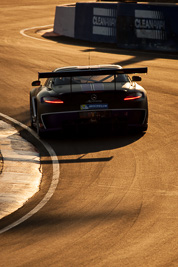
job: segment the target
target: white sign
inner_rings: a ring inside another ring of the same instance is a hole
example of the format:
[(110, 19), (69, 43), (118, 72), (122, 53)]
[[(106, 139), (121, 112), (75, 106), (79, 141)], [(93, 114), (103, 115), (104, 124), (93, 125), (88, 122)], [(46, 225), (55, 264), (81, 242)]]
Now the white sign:
[(135, 10), (135, 26), (137, 39), (138, 38), (154, 39), (161, 40), (165, 40), (166, 38), (166, 33), (165, 20), (162, 12), (161, 11), (141, 10)]
[(116, 26), (117, 10), (113, 9), (99, 8), (93, 8), (93, 17), (92, 21), (93, 27), (93, 34), (108, 36), (116, 36)]

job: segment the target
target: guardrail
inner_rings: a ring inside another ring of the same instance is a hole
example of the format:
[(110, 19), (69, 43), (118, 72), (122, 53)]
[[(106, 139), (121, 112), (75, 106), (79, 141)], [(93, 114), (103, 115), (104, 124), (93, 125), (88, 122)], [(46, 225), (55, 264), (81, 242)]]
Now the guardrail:
[(87, 41), (109, 43), (117, 44), (118, 48), (151, 50), (168, 51), (178, 51), (178, 5), (152, 4), (120, 3), (101, 3), (97, 2), (95, 3), (89, 2), (91, 3), (78, 3), (74, 6), (56, 7), (56, 13), (54, 27), (54, 31), (59, 34)]

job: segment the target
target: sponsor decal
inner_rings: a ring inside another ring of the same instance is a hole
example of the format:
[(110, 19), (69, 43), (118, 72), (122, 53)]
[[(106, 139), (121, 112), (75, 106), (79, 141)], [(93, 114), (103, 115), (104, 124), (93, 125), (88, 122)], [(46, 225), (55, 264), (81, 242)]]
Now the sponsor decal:
[(153, 39), (160, 40), (165, 40), (166, 38), (166, 25), (164, 17), (163, 12), (159, 11), (149, 10), (135, 10), (135, 29), (137, 38)]
[(93, 30), (93, 34), (108, 36), (116, 36), (116, 26), (117, 10), (113, 9), (99, 8), (93, 8), (93, 16), (92, 20)]
[(82, 104), (84, 105), (80, 105), (80, 109), (83, 110), (99, 109), (108, 109), (108, 104)]

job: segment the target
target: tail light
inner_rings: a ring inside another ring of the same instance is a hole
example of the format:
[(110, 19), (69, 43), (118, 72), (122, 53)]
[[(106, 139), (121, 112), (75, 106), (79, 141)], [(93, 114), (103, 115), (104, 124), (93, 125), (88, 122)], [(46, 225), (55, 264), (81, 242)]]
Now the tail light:
[(42, 102), (43, 102), (51, 104), (62, 104), (65, 102), (63, 100), (53, 97), (44, 97), (42, 98)]
[(137, 94), (132, 94), (125, 97), (124, 100), (125, 101), (130, 100), (134, 100), (138, 99), (142, 97), (142, 94), (140, 93), (135, 93)]

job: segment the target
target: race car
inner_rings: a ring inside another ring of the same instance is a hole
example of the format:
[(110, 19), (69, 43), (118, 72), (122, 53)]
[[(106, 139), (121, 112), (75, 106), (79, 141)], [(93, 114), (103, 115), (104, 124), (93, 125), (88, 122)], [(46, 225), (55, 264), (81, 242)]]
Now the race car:
[[(122, 129), (122, 128), (135, 129), (142, 132), (147, 130), (148, 124), (148, 104), (147, 95), (145, 89), (136, 83), (141, 81), (141, 77), (135, 75), (129, 78), (129, 74), (147, 73), (147, 68), (123, 68), (119, 65), (96, 65), (92, 66), (78, 66), (58, 68), (51, 72), (38, 72), (38, 80), (32, 82), (33, 89), (30, 92), (30, 108), (31, 126), (35, 128), (39, 136), (43, 136), (47, 132), (57, 130), (73, 129), (77, 127), (82, 127), (94, 125)], [(42, 86), (40, 79), (47, 78)]]

